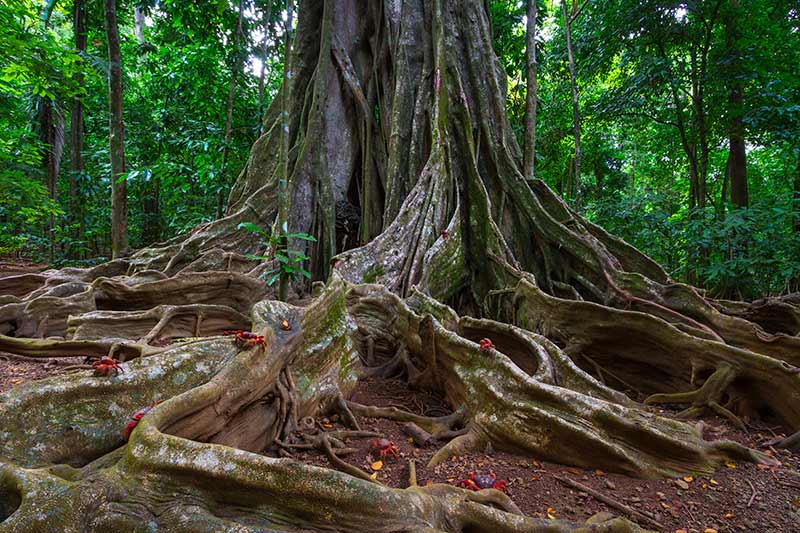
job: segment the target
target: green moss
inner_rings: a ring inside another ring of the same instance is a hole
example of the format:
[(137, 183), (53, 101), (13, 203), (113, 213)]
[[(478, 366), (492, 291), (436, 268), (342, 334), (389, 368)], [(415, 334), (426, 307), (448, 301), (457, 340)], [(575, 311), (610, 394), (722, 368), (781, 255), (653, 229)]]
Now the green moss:
[(382, 264), (376, 264), (365, 272), (362, 278), (362, 283), (375, 283), (379, 278), (385, 274), (385, 271)]

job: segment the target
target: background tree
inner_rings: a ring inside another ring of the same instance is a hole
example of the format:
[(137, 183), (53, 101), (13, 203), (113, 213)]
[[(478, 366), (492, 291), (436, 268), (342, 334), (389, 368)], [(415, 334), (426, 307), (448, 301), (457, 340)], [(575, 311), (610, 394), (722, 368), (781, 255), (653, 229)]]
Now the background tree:
[(128, 251), (128, 218), (127, 177), (125, 173), (125, 147), (124, 143), (122, 67), (115, 0), (105, 0), (104, 14), (108, 51), (108, 84), (109, 106), (109, 123), (112, 191), (111, 196), (111, 221), (112, 257), (116, 258)]

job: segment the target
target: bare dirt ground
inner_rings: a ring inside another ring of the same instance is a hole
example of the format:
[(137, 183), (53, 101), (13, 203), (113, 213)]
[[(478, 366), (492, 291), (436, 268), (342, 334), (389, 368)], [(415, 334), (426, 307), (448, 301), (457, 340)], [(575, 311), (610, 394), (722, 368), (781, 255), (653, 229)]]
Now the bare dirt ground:
[[(706, 438), (735, 440), (774, 456), (782, 463), (779, 467), (767, 468), (745, 463), (729, 463), (710, 476), (684, 476), (674, 479), (642, 480), (596, 470), (584, 470), (495, 451), (456, 458), (431, 469), (425, 466), (441, 443), (422, 448), (415, 446), (403, 431), (401, 423), (380, 419), (358, 418), (362, 428), (380, 433), (395, 443), (399, 450), (400, 458), (385, 457), (376, 480), (393, 487), (408, 487), (410, 460), (415, 462), (418, 484), (437, 483), (457, 483), (473, 472), (480, 474), (493, 473), (508, 483), (505, 491), (526, 514), (543, 518), (548, 517), (582, 521), (599, 512), (609, 512), (615, 515), (626, 514), (581, 491), (567, 486), (555, 478), (568, 478), (648, 516), (662, 525), (662, 531), (706, 533), (731, 531), (766, 532), (800, 532), (800, 456), (763, 446), (782, 432), (780, 427), (760, 426), (744, 432), (734, 428), (725, 420), (707, 417)], [(402, 381), (364, 378), (350, 399), (356, 402), (387, 407), (392, 406), (435, 417), (449, 411), (438, 398), (410, 391)], [(358, 451), (343, 458), (367, 472), (374, 472), (371, 465), (380, 458), (370, 439), (348, 441)], [(297, 455), (298, 459), (324, 466), (330, 466), (324, 456), (314, 451)], [(318, 421), (321, 428), (344, 429), (336, 418)], [(641, 525), (653, 529), (653, 525), (639, 520)]]

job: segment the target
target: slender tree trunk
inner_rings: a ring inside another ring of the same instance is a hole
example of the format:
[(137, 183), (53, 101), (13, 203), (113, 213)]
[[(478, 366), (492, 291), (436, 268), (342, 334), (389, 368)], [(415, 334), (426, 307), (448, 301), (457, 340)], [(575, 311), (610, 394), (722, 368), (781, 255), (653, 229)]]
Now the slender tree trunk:
[(575, 147), (574, 170), (574, 179), (575, 207), (579, 212), (581, 208), (582, 198), (581, 173), (581, 126), (578, 89), (576, 75), (576, 71), (572, 39), (572, 11), (574, 11), (574, 2), (572, 10), (568, 9), (567, 4), (567, 0), (562, 0), (562, 7), (563, 14), (569, 65), (570, 78), (572, 94), (573, 119), (574, 141)]
[[(745, 133), (743, 118), (744, 95), (742, 84), (735, 76), (729, 76), (729, 87), (728, 110), (730, 118), (728, 172), (730, 187), (730, 194), (732, 203), (739, 207), (748, 207), (749, 201), (746, 160)], [(735, 65), (737, 60), (739, 35), (737, 24), (739, 5), (739, 0), (730, 0), (731, 12), (728, 17), (726, 28), (726, 45), (733, 59), (731, 64)]]
[(793, 186), (793, 198), (794, 202), (793, 209), (794, 214), (793, 221), (793, 230), (800, 233), (800, 148), (796, 149), (797, 157), (796, 170), (795, 172)]
[[(45, 178), (49, 197), (54, 203), (57, 198), (57, 180), (60, 169), (60, 163), (64, 145), (64, 117), (56, 102), (48, 97), (42, 97), (39, 102), (38, 120), (40, 128), (40, 138), (45, 147), (45, 151), (43, 159), (45, 170)], [(48, 229), (49, 253), (51, 261), (54, 257), (55, 251), (55, 218), (51, 211), (49, 216)], [(42, 26), (46, 31), (55, 5), (55, 0), (48, 0), (44, 3), (41, 20)]]
[(262, 61), (262, 68), (259, 77), (258, 97), (259, 123), (258, 135), (260, 136), (264, 128), (264, 121), (265, 109), (264, 105), (266, 69), (268, 54), (268, 41), (272, 4), (272, 0), (266, 0), (263, 10), (263, 19), (262, 23), (263, 31), (263, 36), (261, 45)]
[(224, 195), (227, 184), (226, 172), (232, 134), (232, 120), (237, 80), (242, 66), (244, 56), (241, 49), (242, 26), (243, 22), (244, 6), (244, 0), (239, 0), (238, 15), (234, 38), (235, 58), (233, 64), (226, 108), (226, 112), (225, 131), (220, 176), (220, 187), (217, 197), (217, 218), (221, 217), (224, 211)]
[(146, 42), (144, 37), (143, 30), (145, 23), (145, 16), (144, 11), (140, 8), (134, 4), (134, 33), (136, 38), (139, 45), (142, 45)]
[(108, 66), (110, 152), (112, 187), (111, 210), (111, 225), (112, 257), (116, 258), (126, 253), (128, 248), (128, 237), (127, 222), (128, 214), (124, 143), (124, 134), (122, 100), (123, 94), (121, 58), (115, 0), (105, 0), (105, 22), (107, 37), (109, 68)]
[(524, 166), (523, 173), (526, 179), (535, 179), (535, 149), (537, 101), (538, 95), (536, 39), (537, 35), (537, 0), (527, 0), (526, 13), (527, 17), (526, 38), (526, 97), (525, 126), (526, 130), (524, 146)]
[[(84, 165), (82, 154), (84, 129), (83, 104), (81, 98), (76, 97), (72, 100), (70, 123), (70, 174), (69, 178), (70, 200), (70, 213), (78, 225), (75, 235), (76, 240), (82, 240), (84, 232), (84, 212), (82, 204), (79, 200), (78, 176), (83, 173)], [(79, 55), (84, 56), (87, 42), (86, 23), (86, 13), (83, 0), (73, 0), (73, 23), (75, 46)], [(84, 87), (84, 78), (82, 72), (78, 71), (75, 75), (75, 82), (80, 87)], [(81, 251), (80, 257), (84, 255)]]
[[(285, 236), (288, 232), (289, 211), (291, 202), (289, 182), (290, 178), (289, 151), (290, 146), (289, 123), (292, 98), (292, 88), (293, 84), (291, 55), (293, 26), (293, 16), (294, 0), (287, 0), (286, 6), (287, 16), (285, 28), (285, 59), (284, 63), (282, 115), (280, 134), (280, 176), (278, 190), (278, 212), (276, 220), (276, 231), (281, 237), (280, 247), (286, 256), (288, 242)], [(287, 301), (290, 277), (283, 269), (280, 274), (278, 296), (281, 301)]]

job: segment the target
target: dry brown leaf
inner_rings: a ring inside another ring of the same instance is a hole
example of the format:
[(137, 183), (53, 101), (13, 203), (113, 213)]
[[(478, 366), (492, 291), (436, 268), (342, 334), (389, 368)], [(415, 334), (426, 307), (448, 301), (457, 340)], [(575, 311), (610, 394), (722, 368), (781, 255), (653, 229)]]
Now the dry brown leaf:
[(372, 470), (377, 471), (381, 470), (383, 467), (383, 462), (379, 460), (374, 462), (371, 465)]

